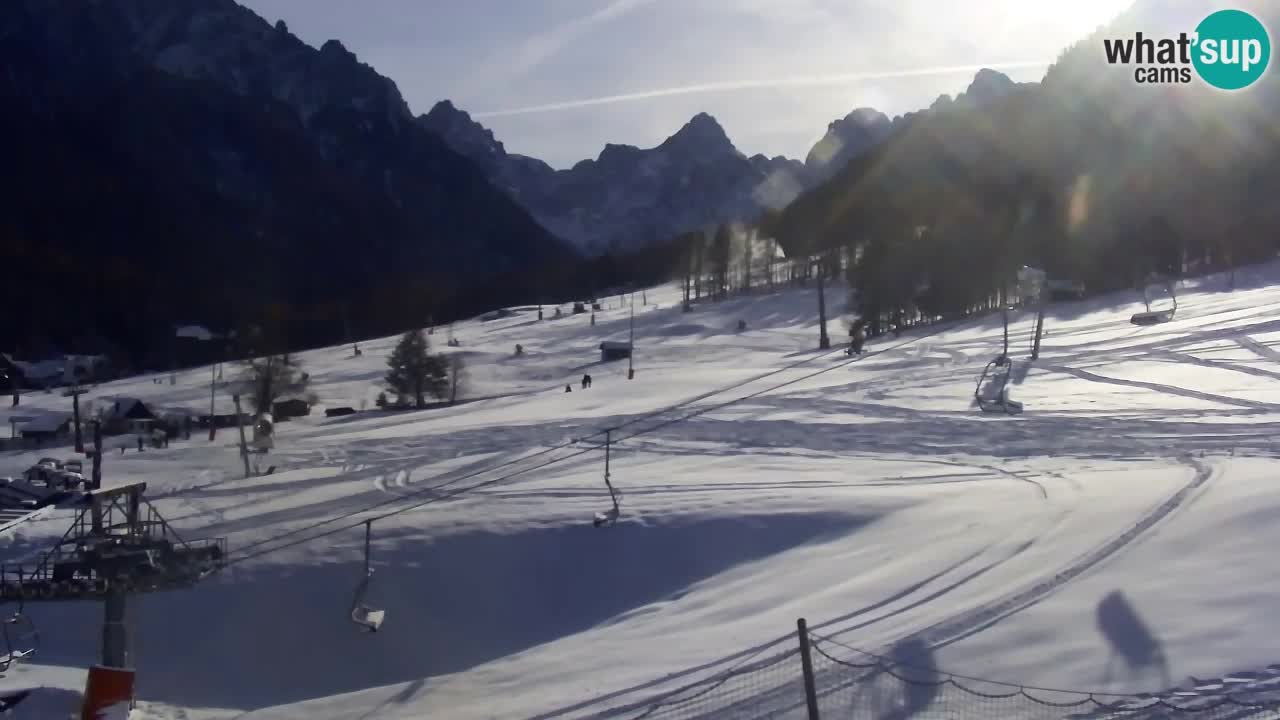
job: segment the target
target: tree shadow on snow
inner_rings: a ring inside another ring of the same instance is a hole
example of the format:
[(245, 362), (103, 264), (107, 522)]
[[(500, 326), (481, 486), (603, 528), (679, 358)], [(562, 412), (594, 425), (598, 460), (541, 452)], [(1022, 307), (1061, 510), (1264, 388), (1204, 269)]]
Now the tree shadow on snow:
[[(694, 517), (652, 526), (625, 522), (604, 531), (587, 525), (529, 528), (510, 534), (467, 532), (430, 541), (382, 539), (374, 548), (375, 574), (366, 601), (387, 611), (387, 621), (376, 635), (363, 632), (348, 619), (354, 590), (362, 571), (357, 563), (298, 566), (262, 565), (232, 569), (194, 589), (139, 598), (133, 608), (140, 698), (182, 705), (251, 709), (457, 672), (613, 621), (630, 611), (661, 600), (677, 600), (695, 584), (734, 567), (859, 528), (874, 518), (831, 513), (724, 518)], [(44, 633), (43, 660), (58, 664), (92, 663), (98, 651), (101, 611), (96, 603), (41, 607), (32, 613)]]

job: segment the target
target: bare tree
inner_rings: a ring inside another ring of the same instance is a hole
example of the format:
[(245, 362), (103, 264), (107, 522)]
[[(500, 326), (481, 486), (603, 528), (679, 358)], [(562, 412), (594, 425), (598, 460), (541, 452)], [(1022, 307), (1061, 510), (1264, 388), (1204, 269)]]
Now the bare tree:
[(705, 237), (700, 237), (695, 242), (694, 269), (694, 290), (695, 300), (701, 299), (702, 294), (703, 276), (703, 272), (705, 249)]
[(309, 375), (302, 370), (300, 363), (286, 353), (279, 355), (270, 355), (245, 361), (245, 366), (241, 380), (242, 392), (246, 397), (250, 405), (258, 415), (270, 412), (277, 399), (289, 395), (300, 395), (306, 392), (309, 382)]
[(722, 298), (727, 297), (729, 268), (732, 257), (732, 243), (733, 235), (731, 227), (727, 224), (721, 224), (717, 229), (713, 237), (711, 252), (711, 262), (716, 276), (714, 297)]
[(455, 353), (449, 357), (449, 376), (450, 394), (449, 401), (451, 405), (456, 403), (459, 391), (464, 386), (465, 374), (465, 363), (461, 354)]
[(766, 237), (764, 242), (765, 244), (764, 251), (766, 263), (767, 283), (771, 292), (775, 282), (776, 241), (773, 237)]

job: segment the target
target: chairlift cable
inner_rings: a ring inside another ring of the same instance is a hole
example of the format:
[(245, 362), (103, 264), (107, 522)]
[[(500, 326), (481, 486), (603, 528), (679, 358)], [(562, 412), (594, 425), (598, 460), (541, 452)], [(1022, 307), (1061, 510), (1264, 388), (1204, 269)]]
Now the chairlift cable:
[[(619, 429), (625, 428), (708, 398), (802, 366), (840, 351), (836, 350), (818, 354), (759, 375), (727, 385), (646, 414), (635, 417), (605, 429), (599, 430), (515, 459), (476, 470), (419, 491), (387, 499), (364, 508), (288, 531), (276, 536), (247, 545), (242, 550), (250, 550), (289, 537), (316, 529), (355, 515), (379, 509), (422, 494), (435, 491), (462, 481), (471, 479), (483, 474), (502, 470), (523, 462), (560, 450), (569, 448), (579, 443)], [(939, 330), (907, 342), (912, 342), (936, 334)], [(841, 366), (835, 366), (826, 370), (836, 369)]]
[[(818, 354), (747, 380), (738, 382), (650, 413), (518, 459), (474, 472), (409, 494), (388, 499), (367, 507), (345, 513), (247, 545), (241, 552), (266, 545), (424, 494), (433, 493), (444, 487), (536, 457), (567, 448), (583, 440), (614, 431), (680, 408), (693, 402), (790, 370), (817, 359), (843, 351), (835, 350)], [(626, 435), (619, 442), (661, 430), (671, 425), (751, 399), (762, 395), (851, 365), (864, 359), (890, 352), (953, 329), (955, 324), (948, 325), (875, 351), (858, 356), (761, 390), (714, 405), (701, 408)], [(524, 474), (572, 459), (596, 450), (597, 446), (587, 448), (494, 478), (456, 489), (442, 495), (435, 495), (419, 502), (374, 516), (369, 521), (380, 520), (416, 510), (439, 501), (452, 499), (468, 492), (485, 488)], [(367, 521), (361, 520), (273, 547), (228, 559), (223, 565), (227, 567), (326, 537), (357, 527)]]
[(754, 392), (713, 405), (698, 408), (686, 414), (669, 419), (659, 424), (636, 431), (614, 442), (620, 442), (656, 431), (677, 423), (697, 417), (778, 390), (851, 365), (865, 358), (889, 352), (941, 333), (944, 329), (939, 329), (932, 332), (893, 345), (874, 352), (865, 354), (807, 374)]
[[(281, 545), (227, 560), (223, 565), (224, 568), (299, 545), (334, 535), (358, 527), (366, 522), (378, 521), (418, 509), (435, 502), (452, 499), (467, 492), (484, 488), (507, 480), (518, 475), (530, 472), (592, 452), (594, 448), (580, 450), (569, 456), (554, 459), (533, 467), (457, 489), (446, 494), (434, 496), (420, 502), (375, 516), (371, 518), (333, 528), (322, 533), (301, 538)], [(336, 522), (367, 511), (367, 509), (328, 519), (325, 524)], [(247, 547), (251, 548), (275, 542), (283, 536), (277, 536)]]
[[(393, 497), (347, 514), (337, 516), (286, 532), (268, 539), (249, 544), (242, 549), (252, 549), (274, 541), (313, 530), (355, 515), (395, 504), (405, 499), (415, 497), (422, 493), (431, 492), (480, 475), (505, 469), (534, 458), (572, 447), (577, 444), (604, 434), (609, 431), (625, 428), (711, 397), (799, 367), (840, 351), (838, 350), (818, 354), (773, 370), (707, 392), (654, 411), (630, 419), (609, 428), (596, 431), (518, 458), (475, 470), (434, 486), (412, 493)], [(920, 340), (942, 331), (938, 330), (911, 341)], [(181, 496), (182, 491), (165, 496), (169, 498)], [(441, 475), (431, 479), (441, 479)]]
[[(491, 472), (508, 468), (519, 463), (570, 447), (577, 443), (602, 433), (595, 433), (544, 449), (515, 459), (473, 471), (440, 483), (409, 493), (392, 497), (371, 505), (340, 515), (285, 532), (275, 536), (243, 546), (241, 552), (325, 526), (334, 522), (395, 504), (407, 499), (434, 492), (463, 481)], [(527, 471), (519, 471), (511, 475), (516, 475)]]

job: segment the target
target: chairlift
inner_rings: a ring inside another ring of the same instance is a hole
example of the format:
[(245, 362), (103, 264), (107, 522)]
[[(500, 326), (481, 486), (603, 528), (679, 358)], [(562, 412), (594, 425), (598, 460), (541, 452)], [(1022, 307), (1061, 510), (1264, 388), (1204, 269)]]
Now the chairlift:
[(268, 453), (274, 446), (274, 431), (275, 421), (273, 415), (268, 412), (263, 412), (256, 420), (253, 427), (253, 438), (252, 442), (253, 450), (260, 454)]
[(1147, 326), (1165, 323), (1171, 321), (1174, 317), (1177, 307), (1175, 285), (1172, 281), (1166, 285), (1172, 303), (1170, 307), (1151, 311), (1150, 285), (1143, 289), (1145, 311), (1131, 315), (1130, 323), (1141, 326)]
[(1035, 303), (1040, 301), (1048, 281), (1046, 272), (1039, 268), (1027, 265), (1023, 265), (1017, 272), (1017, 293), (1023, 304)]
[(621, 493), (615, 489), (611, 482), (610, 475), (610, 459), (611, 431), (606, 431), (605, 456), (605, 467), (604, 480), (610, 494), (612, 506), (609, 510), (595, 513), (593, 523), (594, 527), (611, 526), (615, 524), (620, 514), (620, 505)]
[(0, 672), (5, 672), (13, 665), (23, 661), (35, 654), (38, 646), (38, 633), (31, 618), (23, 612), (23, 606), (20, 601), (18, 609), (14, 614), (3, 619), (2, 633), (5, 645), (3, 654), (0, 658)]
[(1023, 403), (1008, 398), (1008, 382), (1013, 369), (1013, 361), (1008, 354), (1008, 307), (1002, 310), (1004, 324), (1003, 345), (1002, 353), (987, 364), (976, 386), (974, 396), (978, 407), (984, 412), (1012, 415), (1023, 413)]
[(365, 540), (365, 567), (362, 579), (356, 590), (351, 611), (351, 620), (368, 632), (376, 632), (380, 627), (385, 617), (385, 609), (376, 609), (366, 604), (365, 600), (373, 573), (370, 562), (371, 529), (372, 521), (368, 520), (365, 524), (366, 529)]
[(606, 484), (610, 493), (612, 504), (611, 508), (603, 512), (599, 512), (595, 513), (593, 524), (595, 527), (610, 526), (615, 524), (620, 514), (620, 503), (621, 493), (614, 488), (606, 476)]
[(978, 382), (975, 392), (975, 399), (981, 411), (990, 413), (1019, 414), (1023, 412), (1023, 403), (1008, 398), (1008, 383), (1010, 374), (1013, 368), (1013, 361), (1003, 354), (987, 364)]

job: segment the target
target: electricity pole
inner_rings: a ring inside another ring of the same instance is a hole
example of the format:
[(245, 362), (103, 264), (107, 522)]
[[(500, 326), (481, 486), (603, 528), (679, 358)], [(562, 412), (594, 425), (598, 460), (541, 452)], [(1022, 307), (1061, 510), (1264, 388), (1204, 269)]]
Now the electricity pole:
[(818, 272), (817, 276), (818, 284), (818, 297), (820, 326), (819, 349), (826, 350), (830, 348), (830, 340), (827, 331), (827, 325), (825, 299), (824, 276), (824, 268), (822, 264), (822, 256), (819, 254)]
[(77, 382), (72, 388), (73, 406), (74, 440), (74, 448), (76, 453), (84, 453), (84, 447), (81, 426), (79, 397), (83, 391)]
[(628, 366), (628, 380), (634, 379), (634, 373), (633, 358), (635, 349), (634, 346), (634, 292), (632, 292), (630, 299), (629, 337)]
[(251, 476), (249, 459), (243, 421), (243, 417), (240, 400), (240, 396), (237, 393), (233, 398), (237, 419), (237, 424), (239, 432), (239, 439), (240, 453), (243, 461), (244, 469), (244, 475), (246, 479)]
[(209, 441), (214, 442), (216, 437), (215, 406), (216, 378), (215, 371), (218, 364), (214, 362), (211, 366), (210, 397), (209, 430)]
[(1038, 360), (1040, 349), (1043, 330), (1045, 309), (1043, 297), (1041, 297), (1038, 308), (1034, 344), (1031, 359)]
[(101, 488), (101, 483), (102, 459), (103, 455), (102, 448), (102, 433), (101, 420), (95, 420), (93, 423), (94, 447), (94, 452), (92, 458), (92, 464), (91, 485), (93, 490), (97, 490)]

